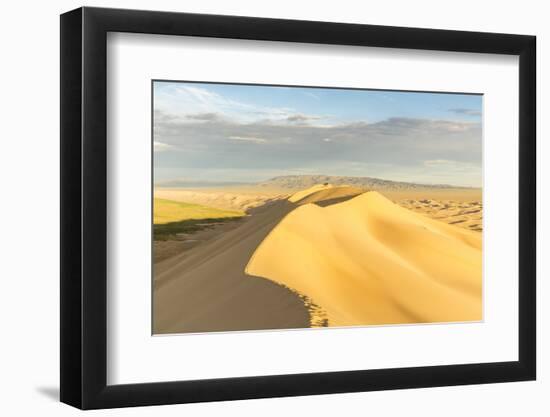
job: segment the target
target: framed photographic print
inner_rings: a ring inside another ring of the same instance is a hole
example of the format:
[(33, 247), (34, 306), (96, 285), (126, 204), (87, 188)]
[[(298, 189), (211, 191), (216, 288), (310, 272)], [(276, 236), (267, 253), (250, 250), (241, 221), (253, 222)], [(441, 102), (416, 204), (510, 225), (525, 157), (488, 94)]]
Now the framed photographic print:
[(61, 401), (85, 409), (533, 380), (536, 374), (535, 161), (535, 37), (529, 36), (241, 17), (94, 8), (83, 8), (61, 15)]

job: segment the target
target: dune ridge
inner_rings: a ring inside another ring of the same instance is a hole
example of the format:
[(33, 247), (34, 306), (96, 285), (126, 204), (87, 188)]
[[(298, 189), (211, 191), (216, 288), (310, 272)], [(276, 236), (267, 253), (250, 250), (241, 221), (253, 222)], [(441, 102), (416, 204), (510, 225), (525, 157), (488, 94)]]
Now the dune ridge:
[(310, 187), (308, 188), (297, 192), (291, 195), (288, 199), (289, 202), (295, 203), (305, 198), (310, 195), (320, 191), (332, 188), (333, 186), (329, 184), (317, 184)]
[(398, 206), (375, 191), (363, 193), (343, 202), (324, 207), (306, 202), (306, 198), (336, 187), (326, 186), (315, 187), (290, 196), (295, 202), (304, 203), (292, 211), (270, 232), (256, 249), (245, 268), (246, 274), (265, 278), (288, 287), (311, 298), (326, 313), (329, 326), (337, 326), (466, 321), (482, 320), (482, 277), (481, 234), (446, 224)]
[(348, 186), (341, 186), (325, 185), (319, 187), (315, 186), (301, 192), (296, 193), (289, 197), (288, 200), (298, 205), (302, 205), (311, 203), (315, 203), (322, 206), (333, 204), (337, 202), (343, 201), (365, 192), (365, 190), (356, 187)]

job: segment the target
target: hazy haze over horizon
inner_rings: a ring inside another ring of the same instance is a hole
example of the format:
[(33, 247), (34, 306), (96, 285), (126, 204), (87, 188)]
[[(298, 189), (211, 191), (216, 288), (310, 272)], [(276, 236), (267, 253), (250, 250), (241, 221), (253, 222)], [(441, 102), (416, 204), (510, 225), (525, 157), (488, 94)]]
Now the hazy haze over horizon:
[(482, 95), (419, 93), (387, 91), (258, 86), (154, 81), (154, 174), (156, 183), (181, 179), (212, 182), (259, 182), (282, 175), (301, 175), (366, 176), (396, 181), (481, 187), (482, 132), (481, 127)]

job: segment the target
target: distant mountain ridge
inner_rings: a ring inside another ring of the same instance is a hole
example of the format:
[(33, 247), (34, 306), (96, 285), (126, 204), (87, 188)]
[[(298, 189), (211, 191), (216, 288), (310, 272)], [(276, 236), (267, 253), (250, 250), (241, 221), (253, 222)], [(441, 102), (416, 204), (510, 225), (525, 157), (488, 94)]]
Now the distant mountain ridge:
[(207, 181), (188, 179), (178, 179), (155, 182), (155, 186), (163, 188), (201, 188), (234, 187), (245, 186), (249, 187), (270, 188), (285, 189), (294, 191), (309, 188), (315, 185), (323, 184), (327, 183), (336, 186), (340, 186), (344, 185), (362, 188), (372, 190), (405, 190), (448, 189), (474, 189), (477, 187), (470, 187), (454, 186), (446, 184), (424, 184), (409, 182), (394, 181), (371, 177), (338, 176), (322, 175), (288, 175), (284, 176), (277, 176), (265, 181), (255, 183), (251, 182)]
[(289, 189), (303, 189), (311, 187), (315, 185), (327, 183), (338, 186), (342, 185), (346, 185), (364, 188), (371, 190), (396, 190), (429, 189), (471, 189), (474, 187), (469, 187), (453, 186), (445, 184), (424, 184), (394, 181), (370, 177), (337, 176), (321, 175), (289, 175), (287, 176), (278, 176), (257, 184), (259, 187), (273, 187)]

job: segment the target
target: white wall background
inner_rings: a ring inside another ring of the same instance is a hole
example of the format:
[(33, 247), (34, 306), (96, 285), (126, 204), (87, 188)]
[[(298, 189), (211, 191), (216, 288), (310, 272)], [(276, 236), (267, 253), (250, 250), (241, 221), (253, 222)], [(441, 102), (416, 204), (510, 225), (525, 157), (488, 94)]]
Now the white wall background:
[[(9, 2), (3, 5), (0, 27), (2, 85), (0, 92), (1, 119), (0, 178), (3, 193), (0, 208), (2, 298), (0, 302), (0, 319), (3, 333), (0, 345), (0, 409), (3, 415), (76, 415), (78, 411), (58, 402), (58, 357), (59, 189), (58, 185), (59, 173), (59, 14), (82, 5), (78, 1), (60, 0), (56, 2)], [(550, 125), (542, 118), (550, 92), (550, 83), (543, 74), (549, 72), (550, 34), (544, 2), (533, 0), (513, 1), (412, 1), (361, 2), (350, 0), (331, 2), (284, 0), (265, 2), (251, 0), (151, 1), (143, 0), (89, 1), (85, 5), (302, 19), (530, 34), (537, 35), (538, 41), (539, 233), (539, 380), (535, 382), (276, 399), (99, 411), (93, 415), (165, 416), (186, 414), (196, 416), (314, 415), (318, 416), (349, 415), (400, 415), (419, 416), (512, 415), (545, 416), (550, 412), (550, 362), (549, 358), (550, 328), (545, 321), (550, 315), (550, 286), (544, 279), (550, 272), (550, 263), (546, 254), (550, 248), (550, 221), (539, 214), (550, 209), (550, 190), (542, 191), (546, 180), (550, 180), (550, 167), (542, 163), (550, 157), (550, 148), (542, 140)]]

